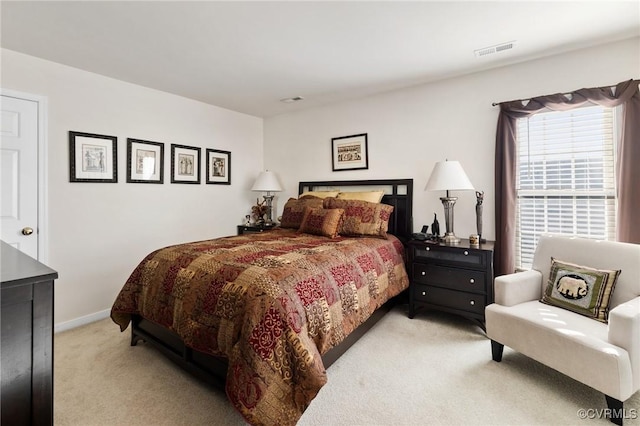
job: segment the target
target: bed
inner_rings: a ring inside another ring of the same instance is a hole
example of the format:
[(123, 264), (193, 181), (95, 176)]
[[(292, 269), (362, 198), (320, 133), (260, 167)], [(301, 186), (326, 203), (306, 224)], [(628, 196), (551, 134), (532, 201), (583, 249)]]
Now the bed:
[[(383, 211), (393, 210), (388, 217), (388, 232), (374, 237), (334, 235), (330, 238), (309, 230), (312, 209), (307, 209), (301, 228), (312, 233), (300, 232), (292, 227), (165, 247), (149, 254), (132, 273), (112, 306), (111, 317), (123, 331), (131, 324), (131, 346), (142, 340), (151, 344), (186, 370), (211, 383), (224, 387), (231, 402), (250, 424), (295, 424), (326, 381), (326, 369), (382, 317), (394, 301), (408, 286), (403, 244), (412, 232), (412, 179), (391, 180), (299, 182), (299, 194), (310, 191), (383, 189), (382, 204)], [(325, 207), (346, 206), (333, 199), (323, 201)], [(319, 208), (312, 212), (332, 215), (340, 211)], [(347, 211), (342, 208), (340, 225), (347, 223)]]

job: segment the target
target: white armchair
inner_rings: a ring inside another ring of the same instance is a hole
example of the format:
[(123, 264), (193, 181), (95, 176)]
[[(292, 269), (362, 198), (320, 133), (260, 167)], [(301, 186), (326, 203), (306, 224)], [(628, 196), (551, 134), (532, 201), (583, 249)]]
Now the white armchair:
[[(640, 245), (545, 235), (540, 237), (534, 256), (532, 270), (496, 277), (494, 284), (495, 302), (485, 309), (487, 335), (491, 340), (493, 361), (501, 362), (504, 344), (605, 394), (612, 422), (622, 424), (622, 403), (640, 389)], [(540, 302), (550, 274), (551, 257), (564, 261), (600, 269), (617, 269), (621, 271), (611, 298), (608, 324), (561, 308)]]

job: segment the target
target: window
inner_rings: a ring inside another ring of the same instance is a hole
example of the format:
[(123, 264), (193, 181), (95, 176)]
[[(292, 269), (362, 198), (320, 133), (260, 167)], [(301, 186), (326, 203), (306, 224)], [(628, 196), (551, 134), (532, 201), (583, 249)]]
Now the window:
[(516, 185), (517, 204), (516, 231), (516, 267), (520, 269), (530, 269), (539, 234), (546, 233), (565, 234), (598, 239), (614, 240), (616, 209), (614, 169), (615, 158), (614, 143), (616, 137), (614, 109), (597, 106), (590, 106), (563, 112), (544, 112), (517, 121), (517, 162)]

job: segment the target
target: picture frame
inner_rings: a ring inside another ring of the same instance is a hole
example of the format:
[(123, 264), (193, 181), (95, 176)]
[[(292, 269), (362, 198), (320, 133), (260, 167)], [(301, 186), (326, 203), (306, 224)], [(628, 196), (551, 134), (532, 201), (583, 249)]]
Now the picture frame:
[(117, 136), (112, 136), (73, 131), (69, 131), (70, 178), (70, 182), (116, 183), (118, 182), (117, 171)]
[(338, 171), (368, 169), (368, 152), (367, 133), (333, 138), (332, 139), (332, 171)]
[(127, 183), (139, 183), (164, 184), (164, 143), (149, 141), (139, 139), (127, 138)]
[(171, 183), (192, 184), (201, 184), (200, 173), (200, 168), (201, 148), (183, 145), (171, 144)]
[(231, 153), (232, 152), (207, 148), (206, 151), (206, 184), (216, 184), (231, 185)]

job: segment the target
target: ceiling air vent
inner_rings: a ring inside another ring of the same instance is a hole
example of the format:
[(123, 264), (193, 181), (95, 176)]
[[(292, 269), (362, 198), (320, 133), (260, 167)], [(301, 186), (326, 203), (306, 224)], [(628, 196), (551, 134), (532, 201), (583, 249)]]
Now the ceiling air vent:
[(515, 41), (511, 41), (496, 45), (475, 50), (474, 49), (474, 53), (476, 57), (481, 57), (498, 53), (509, 50), (515, 47), (516, 43)]

